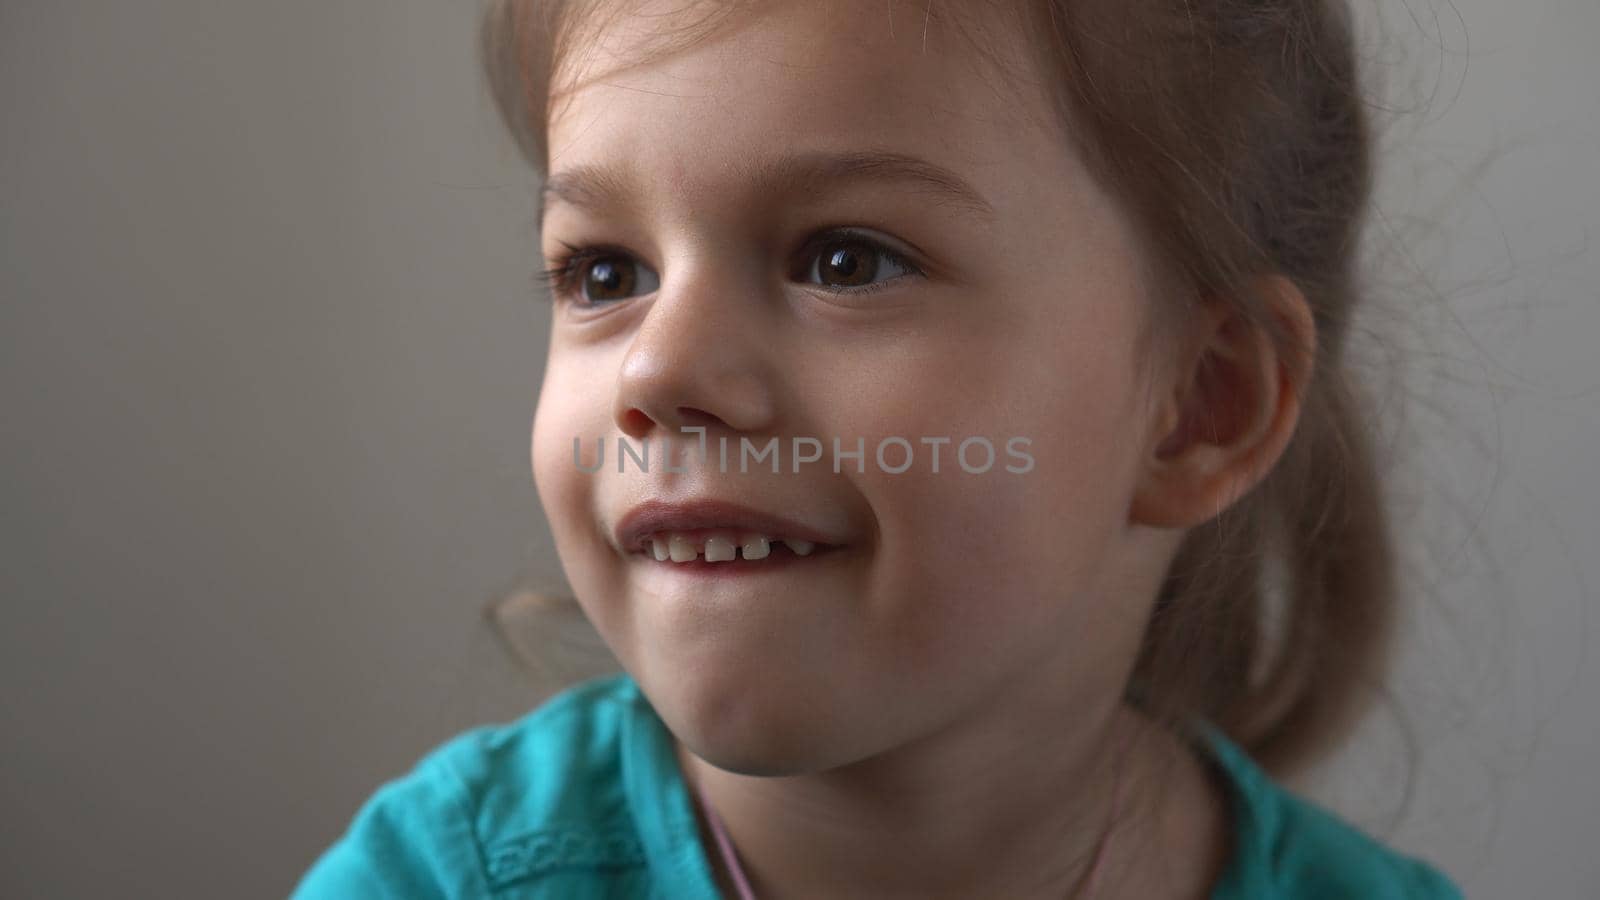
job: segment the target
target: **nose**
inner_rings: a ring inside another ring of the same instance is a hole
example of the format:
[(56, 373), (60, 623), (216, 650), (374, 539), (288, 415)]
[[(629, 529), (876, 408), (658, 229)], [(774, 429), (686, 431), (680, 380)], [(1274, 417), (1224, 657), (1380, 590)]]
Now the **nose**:
[(760, 432), (772, 428), (776, 414), (770, 314), (758, 298), (758, 290), (736, 278), (711, 275), (709, 266), (685, 273), (685, 277), (671, 287), (664, 279), (622, 361), (614, 417), (623, 435), (636, 440), (648, 437), (655, 431), (676, 439), (684, 427), (705, 427), (708, 435), (720, 428), (732, 432)]

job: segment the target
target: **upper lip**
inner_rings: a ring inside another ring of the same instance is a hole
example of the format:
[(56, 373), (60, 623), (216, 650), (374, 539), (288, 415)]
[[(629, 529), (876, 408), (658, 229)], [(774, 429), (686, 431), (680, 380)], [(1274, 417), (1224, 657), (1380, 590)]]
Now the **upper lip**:
[(646, 501), (630, 509), (617, 523), (614, 534), (619, 546), (629, 552), (643, 550), (645, 538), (655, 533), (718, 528), (765, 535), (772, 538), (793, 538), (824, 546), (833, 546), (841, 543), (838, 539), (799, 522), (731, 502), (711, 499), (701, 499), (692, 501), (674, 502), (655, 500)]

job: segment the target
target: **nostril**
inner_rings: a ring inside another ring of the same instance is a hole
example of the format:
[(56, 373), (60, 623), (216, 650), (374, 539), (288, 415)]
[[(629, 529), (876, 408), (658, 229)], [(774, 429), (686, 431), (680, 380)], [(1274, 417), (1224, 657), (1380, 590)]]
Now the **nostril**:
[(637, 437), (648, 433), (654, 423), (650, 416), (637, 408), (630, 408), (624, 413), (621, 426), (625, 434)]

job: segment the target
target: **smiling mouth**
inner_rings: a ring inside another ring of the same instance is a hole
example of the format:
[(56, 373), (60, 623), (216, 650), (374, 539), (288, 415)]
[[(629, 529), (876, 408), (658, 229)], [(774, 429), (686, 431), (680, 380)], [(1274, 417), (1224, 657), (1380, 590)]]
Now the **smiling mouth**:
[(635, 554), (668, 566), (701, 569), (739, 569), (771, 566), (826, 554), (839, 548), (835, 545), (823, 544), (801, 539), (782, 537), (747, 531), (704, 529), (691, 531), (663, 531), (644, 536)]

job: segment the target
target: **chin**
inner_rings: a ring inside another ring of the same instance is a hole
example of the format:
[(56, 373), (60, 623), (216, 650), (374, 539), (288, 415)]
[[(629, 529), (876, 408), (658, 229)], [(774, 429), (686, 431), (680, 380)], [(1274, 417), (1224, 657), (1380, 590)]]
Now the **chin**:
[(752, 702), (748, 696), (732, 703), (708, 699), (683, 690), (681, 685), (655, 709), (680, 743), (703, 761), (726, 771), (749, 776), (778, 777), (815, 773), (845, 765), (861, 754), (853, 753), (837, 718), (828, 709), (806, 716), (804, 704), (791, 701)]
[(706, 749), (684, 741), (685, 747), (701, 759), (721, 770), (740, 775), (755, 777), (780, 777), (802, 775), (820, 771), (818, 767), (806, 765), (800, 760), (781, 756), (777, 757), (747, 748), (736, 748), (718, 747), (714, 749)]

